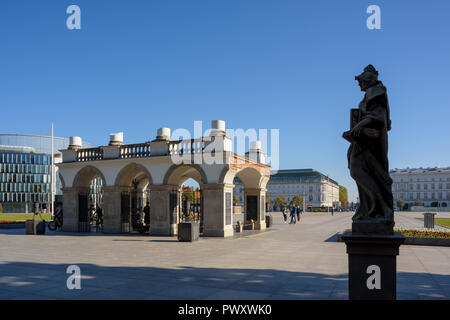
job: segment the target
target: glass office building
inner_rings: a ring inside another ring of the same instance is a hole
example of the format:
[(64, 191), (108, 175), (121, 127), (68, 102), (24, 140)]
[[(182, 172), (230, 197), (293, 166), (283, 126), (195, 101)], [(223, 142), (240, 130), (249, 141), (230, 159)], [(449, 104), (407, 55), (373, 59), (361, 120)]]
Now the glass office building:
[[(32, 212), (34, 207), (34, 203), (39, 203), (42, 209), (49, 211), (52, 197), (51, 192), (51, 173), (52, 157), (51, 136), (45, 136), (10, 134), (0, 134), (0, 199), (1, 211), (5, 213), (12, 212), (23, 213)], [(55, 163), (61, 162), (61, 158), (58, 151), (67, 148), (69, 144), (69, 138), (54, 137), (54, 141)], [(62, 201), (61, 183), (57, 171), (57, 167), (55, 167), (56, 186), (55, 191), (56, 201)], [(83, 143), (83, 147), (87, 148), (93, 146), (88, 143)]]

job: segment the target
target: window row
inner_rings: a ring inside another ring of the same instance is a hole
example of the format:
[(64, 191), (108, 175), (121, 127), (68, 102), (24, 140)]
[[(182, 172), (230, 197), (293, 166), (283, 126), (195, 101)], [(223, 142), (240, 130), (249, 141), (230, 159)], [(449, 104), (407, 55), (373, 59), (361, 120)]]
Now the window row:
[(50, 202), (51, 200), (51, 194), (44, 193), (36, 193), (32, 194), (28, 193), (0, 193), (0, 202)]
[(49, 174), (18, 174), (4, 173), (0, 173), (0, 183), (51, 183), (51, 175)]
[(42, 184), (20, 183), (0, 183), (0, 192), (11, 192), (42, 193), (46, 193), (51, 192), (51, 185), (49, 184)]
[(49, 174), (51, 171), (51, 166), (46, 165), (42, 165), (20, 164), (11, 164), (1, 163), (0, 166), (0, 173), (28, 173), (45, 174)]
[(424, 190), (441, 190), (445, 189), (450, 190), (450, 183), (442, 184), (444, 183), (434, 184), (408, 184), (404, 183), (400, 184), (398, 183), (394, 183), (393, 186), (393, 191), (403, 191)]
[(410, 200), (408, 201), (417, 200), (422, 200), (426, 201), (431, 200), (450, 200), (450, 193), (443, 192), (443, 193), (439, 192), (437, 193), (398, 193), (394, 194), (395, 198), (397, 199)]
[(49, 165), (51, 164), (51, 157), (46, 155), (31, 154), (23, 153), (14, 153), (0, 152), (0, 163), (26, 164), (30, 164)]

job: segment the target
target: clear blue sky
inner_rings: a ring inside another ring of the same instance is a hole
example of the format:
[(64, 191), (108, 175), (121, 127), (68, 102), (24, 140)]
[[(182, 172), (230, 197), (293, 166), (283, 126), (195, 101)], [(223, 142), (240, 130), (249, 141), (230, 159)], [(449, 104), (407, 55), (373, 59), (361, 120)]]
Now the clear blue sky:
[[(450, 166), (450, 42), (449, 1), (396, 1), (178, 0), (139, 1), (59, 0), (2, 0), (0, 4), (0, 79), (1, 133), (50, 134), (51, 121), (55, 121), (55, 136), (78, 135), (95, 145), (106, 145), (111, 132), (123, 131), (126, 144), (154, 139), (157, 127), (185, 128), (193, 130), (193, 120), (203, 120), (208, 127), (211, 119), (225, 119), (229, 128), (280, 128), (280, 165), (281, 169), (314, 168), (328, 175), (350, 189), (350, 199), (356, 199), (356, 188), (348, 173), (346, 155), (348, 144), (340, 135), (349, 126), (349, 108), (356, 107), (362, 96), (354, 77), (370, 62), (380, 71), (380, 78), (388, 88), (393, 128), (390, 135), (390, 167)], [(68, 30), (66, 8), (72, 4), (81, 6), (82, 30)], [(366, 9), (371, 3), (381, 7), (381, 30), (368, 30)]]

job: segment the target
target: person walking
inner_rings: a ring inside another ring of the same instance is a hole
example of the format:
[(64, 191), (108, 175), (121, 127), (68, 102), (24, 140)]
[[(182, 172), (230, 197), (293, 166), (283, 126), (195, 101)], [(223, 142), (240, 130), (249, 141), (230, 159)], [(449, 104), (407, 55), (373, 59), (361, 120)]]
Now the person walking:
[(97, 206), (96, 213), (96, 232), (99, 232), (100, 227), (103, 232), (103, 212), (101, 207)]
[(294, 223), (295, 225), (296, 223), (296, 208), (294, 204), (292, 207), (291, 205), (290, 212), (291, 216), (291, 220), (290, 224)]
[(287, 221), (288, 211), (287, 207), (284, 207), (282, 210), (283, 217), (284, 219), (284, 223), (288, 222)]
[(144, 212), (144, 223), (147, 227), (150, 223), (150, 208), (148, 200), (146, 204), (146, 205), (143, 210)]
[(297, 221), (300, 221), (300, 208), (298, 204), (296, 207), (297, 219)]

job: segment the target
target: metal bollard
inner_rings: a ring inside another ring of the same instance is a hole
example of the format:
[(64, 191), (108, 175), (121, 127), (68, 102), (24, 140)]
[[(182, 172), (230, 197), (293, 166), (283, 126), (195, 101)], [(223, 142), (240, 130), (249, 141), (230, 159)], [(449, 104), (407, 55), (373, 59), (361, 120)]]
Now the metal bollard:
[(434, 216), (437, 214), (433, 213), (424, 213), (424, 228), (428, 228), (433, 229), (434, 227)]

